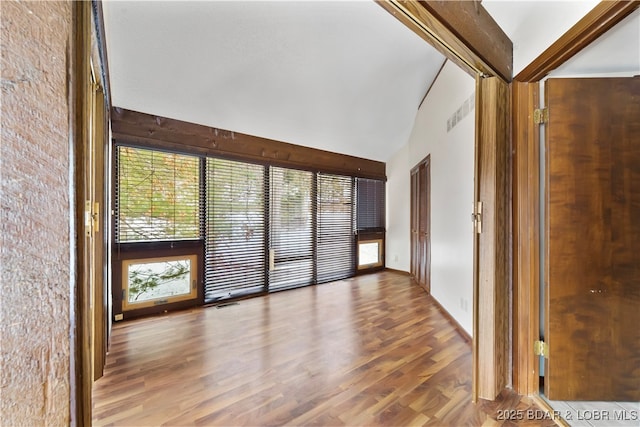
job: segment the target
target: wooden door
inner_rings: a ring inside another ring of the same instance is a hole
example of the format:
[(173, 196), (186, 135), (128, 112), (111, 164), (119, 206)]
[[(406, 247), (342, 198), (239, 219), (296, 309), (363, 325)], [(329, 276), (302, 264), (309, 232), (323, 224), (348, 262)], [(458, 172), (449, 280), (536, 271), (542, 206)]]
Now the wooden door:
[(640, 78), (598, 78), (594, 79), (548, 79), (545, 90), (549, 117), (546, 127), (546, 192), (545, 327), (549, 354), (546, 360), (545, 394), (551, 400), (603, 400), (640, 401)]
[(427, 157), (411, 170), (411, 273), (417, 283), (421, 286), (430, 293), (430, 179), (430, 156)]
[(96, 380), (102, 377), (105, 364), (108, 345), (108, 296), (106, 279), (107, 275), (106, 259), (107, 247), (106, 221), (104, 210), (106, 203), (105, 176), (105, 162), (108, 138), (107, 133), (106, 114), (104, 90), (98, 83), (92, 73), (92, 107), (90, 123), (91, 131), (87, 152), (88, 162), (88, 198), (86, 202), (86, 211), (91, 217), (89, 227), (92, 232), (88, 234), (89, 241), (87, 245), (90, 269), (89, 277), (92, 313), (92, 327), (93, 379)]
[(418, 251), (418, 211), (417, 196), (419, 192), (418, 185), (418, 169), (413, 169), (411, 172), (411, 184), (410, 207), (410, 225), (411, 229), (410, 238), (410, 274), (415, 280), (417, 277), (418, 267), (418, 260), (419, 256)]

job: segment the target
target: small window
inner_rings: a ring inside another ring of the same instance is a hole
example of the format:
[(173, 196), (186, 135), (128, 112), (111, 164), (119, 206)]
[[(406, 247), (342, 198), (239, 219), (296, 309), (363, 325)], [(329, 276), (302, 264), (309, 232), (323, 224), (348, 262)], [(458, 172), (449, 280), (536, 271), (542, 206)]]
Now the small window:
[(122, 274), (123, 294), (122, 309), (125, 311), (197, 298), (197, 256), (193, 255), (156, 258), (140, 259), (131, 259), (122, 261)]
[(383, 239), (375, 239), (373, 240), (360, 240), (358, 243), (358, 270), (383, 266)]

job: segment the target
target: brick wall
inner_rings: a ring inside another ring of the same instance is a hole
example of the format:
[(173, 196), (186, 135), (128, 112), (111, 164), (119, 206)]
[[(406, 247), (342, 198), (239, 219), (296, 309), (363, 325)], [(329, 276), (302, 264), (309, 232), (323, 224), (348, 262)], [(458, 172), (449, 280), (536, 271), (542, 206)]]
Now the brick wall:
[(69, 336), (70, 264), (69, 115), (67, 92), (67, 63), (69, 36), (71, 29), (71, 2), (15, 2), (2, 0), (0, 4), (1, 28), (1, 69), (0, 223), (0, 424), (8, 426), (68, 425), (70, 417), (70, 341)]

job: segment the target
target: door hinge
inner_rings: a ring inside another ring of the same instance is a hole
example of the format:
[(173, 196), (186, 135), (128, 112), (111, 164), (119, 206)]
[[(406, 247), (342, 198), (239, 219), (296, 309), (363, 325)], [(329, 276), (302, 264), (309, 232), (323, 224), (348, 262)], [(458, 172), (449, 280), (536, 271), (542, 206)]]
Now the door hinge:
[(86, 200), (85, 203), (85, 232), (87, 237), (91, 237), (95, 233), (99, 232), (99, 204), (100, 203), (96, 202), (92, 204), (90, 200)]
[(548, 358), (549, 354), (549, 349), (548, 344), (541, 340), (534, 342), (534, 355), (539, 356), (546, 358)]
[(479, 234), (482, 233), (482, 203), (483, 202), (479, 201), (475, 203), (474, 204), (474, 211), (471, 215), (471, 217), (474, 227), (475, 231)]
[(547, 123), (549, 119), (549, 115), (548, 108), (544, 108), (540, 109), (535, 109), (534, 112), (534, 123), (536, 124), (540, 124)]
[(91, 201), (87, 200), (85, 202), (85, 209), (84, 213), (85, 219), (84, 223), (85, 233), (86, 237), (91, 237), (92, 235), (94, 225), (93, 221), (92, 210), (92, 205)]
[(94, 233), (98, 233), (100, 230), (100, 216), (99, 212), (100, 212), (99, 202), (94, 202), (92, 215), (93, 225), (93, 229)]

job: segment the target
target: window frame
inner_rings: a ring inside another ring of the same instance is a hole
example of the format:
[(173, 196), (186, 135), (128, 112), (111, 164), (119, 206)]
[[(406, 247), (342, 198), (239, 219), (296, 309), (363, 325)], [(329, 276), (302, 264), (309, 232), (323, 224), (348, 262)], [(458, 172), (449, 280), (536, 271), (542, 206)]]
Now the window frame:
[[(121, 260), (121, 280), (123, 293), (122, 304), (122, 311), (127, 312), (139, 309), (178, 302), (188, 300), (195, 300), (198, 294), (197, 290), (198, 282), (197, 284), (198, 258), (197, 254), (186, 254), (184, 255), (175, 255), (159, 257), (141, 258), (133, 258)], [(148, 264), (162, 262), (181, 261), (184, 260), (190, 260), (189, 277), (189, 292), (171, 296), (150, 298), (140, 302), (129, 302), (129, 279), (128, 275), (130, 266), (138, 264)]]
[[(111, 266), (112, 270), (112, 278), (113, 311), (115, 320), (119, 320), (205, 304), (205, 299), (207, 286), (205, 282), (207, 263), (206, 245), (208, 216), (207, 209), (207, 159), (215, 159), (228, 160), (263, 166), (265, 182), (265, 231), (271, 230), (270, 181), (271, 168), (279, 168), (312, 172), (312, 224), (313, 236), (312, 249), (313, 277), (308, 286), (326, 282), (318, 280), (319, 244), (319, 234), (318, 209), (320, 202), (318, 192), (319, 179), (321, 175), (352, 178), (351, 208), (352, 234), (350, 259), (352, 266), (349, 278), (362, 273), (378, 271), (385, 268), (385, 195), (386, 179), (366, 178), (353, 175), (343, 175), (312, 168), (285, 166), (277, 162), (242, 159), (232, 156), (212, 155), (207, 152), (190, 151), (189, 146), (181, 147), (169, 147), (165, 145), (130, 141), (116, 138), (111, 141), (113, 145), (112, 188), (112, 206), (117, 207), (117, 182), (119, 178), (116, 160), (121, 146), (194, 157), (199, 159), (199, 233), (197, 238), (190, 239), (121, 241), (117, 238), (117, 209), (113, 211), (111, 233), (113, 241)], [(133, 304), (125, 304), (123, 290), (123, 267), (134, 260), (170, 257), (180, 255), (197, 255), (197, 292), (195, 297), (175, 298), (168, 299), (167, 303)], [(382, 187), (382, 208), (372, 206), (378, 227), (358, 228), (358, 197), (357, 180), (377, 181)], [(358, 266), (358, 242), (364, 242), (373, 236), (374, 240), (379, 240), (379, 262), (362, 266)], [(271, 290), (269, 265), (270, 257), (270, 237), (269, 232), (265, 239), (265, 280), (262, 292), (250, 292), (255, 295), (267, 294), (278, 289)], [(218, 300), (225, 301), (245, 297), (246, 295), (238, 293)], [(214, 303), (219, 301), (208, 301)]]
[[(363, 232), (358, 234), (357, 237), (355, 258), (356, 264), (356, 270), (358, 274), (383, 270), (385, 267), (385, 232)], [(378, 243), (378, 258), (377, 262), (373, 263), (360, 265), (360, 244)]]
[[(112, 255), (112, 300), (114, 317), (116, 321), (165, 312), (169, 310), (175, 310), (204, 305), (203, 289), (204, 257), (204, 242), (200, 240), (175, 240), (173, 241), (147, 242), (135, 242), (118, 244)], [(140, 260), (171, 258), (176, 257), (181, 258), (195, 256), (195, 270), (192, 265), (193, 277), (196, 281), (196, 293), (194, 297), (173, 299), (161, 304), (137, 305), (130, 309), (124, 309), (126, 293), (124, 281), (125, 263)]]

